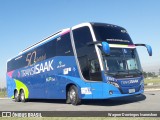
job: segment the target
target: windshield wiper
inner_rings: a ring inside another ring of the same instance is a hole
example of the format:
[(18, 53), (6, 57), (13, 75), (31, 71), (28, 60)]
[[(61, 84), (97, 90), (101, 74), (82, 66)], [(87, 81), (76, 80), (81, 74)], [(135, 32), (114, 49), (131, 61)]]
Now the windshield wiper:
[(121, 73), (125, 73), (129, 74), (129, 72), (125, 70), (118, 70), (116, 74), (117, 75), (119, 75)]
[[(107, 72), (104, 72), (108, 75), (110, 75), (114, 77), (115, 75), (115, 77), (121, 75), (130, 75), (131, 74), (132, 76), (133, 72), (132, 75), (130, 72), (132, 71), (127, 70), (129, 71), (123, 70), (119, 70), (111, 73)], [(134, 71), (138, 74), (142, 75), (142, 72), (140, 70), (136, 69), (132, 70)]]
[(136, 72), (142, 75), (142, 72), (139, 70), (138, 69), (134, 69)]
[(124, 70), (119, 70), (117, 71), (118, 73), (123, 72), (127, 72)]
[(129, 74), (128, 73), (128, 72), (124, 70), (119, 70), (114, 73), (105, 73), (109, 75), (114, 75), (115, 76), (120, 75), (121, 72)]

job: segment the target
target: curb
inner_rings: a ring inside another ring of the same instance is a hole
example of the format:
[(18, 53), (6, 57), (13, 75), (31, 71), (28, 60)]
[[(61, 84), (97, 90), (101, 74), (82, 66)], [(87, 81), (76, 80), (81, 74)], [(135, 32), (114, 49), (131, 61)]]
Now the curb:
[(1, 100), (5, 99), (3, 100), (7, 99), (11, 99), (9, 98), (0, 98)]

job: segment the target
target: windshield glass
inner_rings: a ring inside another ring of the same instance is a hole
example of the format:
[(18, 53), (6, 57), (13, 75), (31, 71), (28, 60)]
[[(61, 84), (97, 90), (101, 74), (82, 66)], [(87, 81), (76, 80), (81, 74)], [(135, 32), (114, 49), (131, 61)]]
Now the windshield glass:
[[(128, 77), (136, 77), (142, 74), (142, 71), (137, 52), (135, 48), (113, 48), (112, 46), (110, 56), (105, 55), (102, 51), (104, 64), (106, 71), (107, 74), (118, 78), (123, 77), (121, 78)], [(129, 45), (133, 45), (133, 43), (129, 35), (125, 29), (119, 26), (114, 25), (110, 24), (98, 23), (93, 23), (92, 25), (97, 41), (105, 41), (110, 44)]]
[(136, 49), (124, 48), (111, 48), (111, 51), (110, 56), (103, 55), (104, 64), (106, 69), (107, 74), (108, 74), (115, 77), (117, 76), (118, 77), (122, 77), (123, 75), (123, 77), (131, 75), (138, 75), (142, 74), (142, 71), (139, 60)]

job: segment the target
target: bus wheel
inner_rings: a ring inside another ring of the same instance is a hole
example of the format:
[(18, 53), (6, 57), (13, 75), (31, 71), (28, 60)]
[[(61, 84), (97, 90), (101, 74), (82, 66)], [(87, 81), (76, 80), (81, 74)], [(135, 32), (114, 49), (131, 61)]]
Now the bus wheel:
[(78, 95), (78, 91), (76, 86), (72, 85), (69, 90), (69, 95), (70, 101), (72, 105), (76, 105), (80, 104), (81, 100)]
[(71, 103), (70, 96), (70, 91), (68, 89), (66, 99), (66, 103), (69, 104)]
[(24, 90), (21, 90), (20, 93), (20, 100), (21, 102), (25, 102), (25, 95)]
[(20, 102), (20, 97), (17, 90), (16, 90), (14, 94), (15, 103), (16, 102)]

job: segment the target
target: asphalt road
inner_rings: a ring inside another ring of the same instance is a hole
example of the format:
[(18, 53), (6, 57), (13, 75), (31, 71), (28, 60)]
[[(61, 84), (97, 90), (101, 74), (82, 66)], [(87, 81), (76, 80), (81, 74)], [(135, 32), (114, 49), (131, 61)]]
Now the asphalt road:
[(123, 98), (119, 99), (109, 100), (88, 100), (82, 101), (82, 104), (78, 106), (74, 106), (70, 104), (65, 104), (65, 100), (30, 100), (27, 102), (23, 103), (19, 102), (15, 102), (11, 99), (0, 99), (0, 111), (160, 111), (160, 91), (146, 91), (143, 95), (128, 97)]

